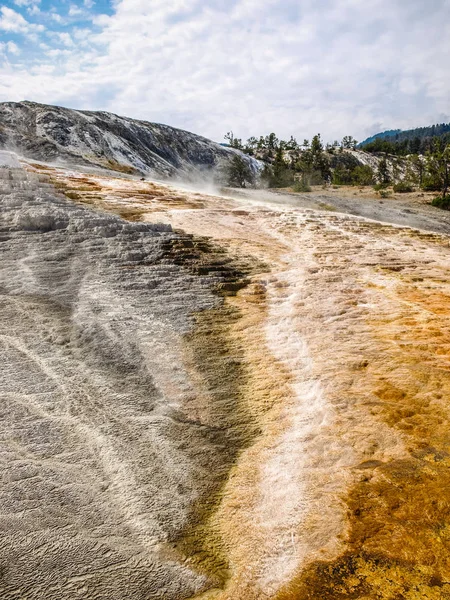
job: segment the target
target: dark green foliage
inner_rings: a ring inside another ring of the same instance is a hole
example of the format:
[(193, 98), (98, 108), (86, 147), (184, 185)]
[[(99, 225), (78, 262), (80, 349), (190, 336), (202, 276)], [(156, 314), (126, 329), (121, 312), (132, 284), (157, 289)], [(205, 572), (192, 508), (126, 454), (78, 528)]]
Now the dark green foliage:
[(443, 147), (440, 143), (433, 153), (429, 151), (426, 162), (426, 171), (423, 177), (422, 189), (429, 191), (440, 191), (443, 200), (446, 200), (450, 183), (450, 144), (445, 147)]
[(411, 183), (404, 181), (403, 181), (396, 183), (393, 187), (393, 191), (396, 193), (409, 193), (414, 191), (414, 187)]
[(311, 192), (312, 190), (305, 177), (301, 177), (303, 178), (300, 181), (296, 181), (293, 187), (294, 192), (300, 193)]
[(296, 165), (296, 170), (304, 175), (309, 185), (320, 185), (330, 180), (331, 176), (330, 162), (327, 155), (324, 151), (323, 145), (321, 139), (320, 134), (316, 134), (312, 139), (310, 147), (303, 151)]
[(260, 174), (260, 180), (262, 187), (270, 187), (271, 182), (273, 175), (273, 171), (271, 166), (266, 163), (265, 163), (263, 168)]
[(433, 206), (446, 210), (450, 210), (450, 196), (447, 195), (445, 198), (441, 196), (436, 196), (431, 203)]
[(431, 176), (427, 174), (427, 175), (424, 176), (423, 182), (421, 188), (425, 191), (439, 191), (441, 186), (440, 185), (440, 184), (436, 179)]
[[(417, 185), (424, 190), (440, 192), (445, 200), (449, 189), (450, 151), (450, 123), (407, 131), (393, 130), (373, 137), (363, 143), (364, 150), (382, 155), (375, 174), (369, 165), (362, 165), (358, 159), (350, 150), (354, 149), (357, 142), (352, 136), (345, 136), (340, 144), (336, 142), (324, 146), (319, 133), (310, 140), (305, 139), (301, 145), (292, 135), (288, 141), (278, 138), (275, 133), (258, 137), (250, 137), (245, 144), (230, 131), (225, 137), (231, 147), (238, 149), (263, 161), (265, 165), (260, 178), (262, 184), (271, 187), (287, 187), (292, 185), (297, 178), (303, 188), (332, 182), (335, 185), (352, 185), (363, 186), (377, 184), (374, 188), (379, 191), (394, 183), (394, 193), (405, 193), (413, 190), (413, 185)], [(231, 185), (242, 187), (248, 184), (253, 184), (255, 178), (248, 165), (235, 159), (231, 163), (228, 179)]]
[(361, 148), (368, 152), (375, 153), (380, 153), (380, 152), (397, 155), (424, 154), (435, 146), (437, 142), (442, 142), (444, 145), (450, 143), (450, 123), (439, 124), (405, 131), (397, 130), (388, 131), (369, 138), (360, 144)]
[(321, 172), (316, 170), (305, 170), (302, 174), (302, 179), (308, 186), (317, 185), (324, 185), (325, 181)]
[(339, 153), (333, 155), (330, 159), (330, 165), (332, 169), (340, 168), (344, 168), (350, 171), (352, 171), (361, 164), (354, 155), (347, 153)]
[(380, 161), (378, 166), (377, 173), (377, 178), (379, 182), (386, 185), (390, 183), (391, 179), (387, 163), (386, 157), (383, 157)]
[(342, 140), (341, 147), (345, 149), (355, 149), (356, 145), (357, 145), (358, 141), (351, 136), (345, 136)]
[(286, 150), (297, 150), (299, 149), (299, 145), (295, 138), (292, 135), (290, 139), (285, 145)]
[(244, 152), (250, 155), (254, 155), (254, 154), (258, 147), (258, 140), (254, 137), (250, 137), (247, 141), (245, 146), (243, 149)]
[(337, 166), (333, 173), (332, 180), (333, 185), (352, 185), (352, 171), (347, 168), (343, 166)]
[(340, 153), (331, 155), (330, 165), (333, 170), (332, 183), (336, 185), (371, 185), (374, 181), (374, 173), (370, 166), (360, 164), (356, 157), (348, 153)]
[[(369, 165), (362, 165), (356, 154), (350, 152), (358, 142), (351, 136), (345, 136), (342, 141), (324, 145), (319, 134), (315, 135), (311, 141), (305, 139), (301, 145), (292, 135), (288, 141), (278, 138), (275, 133), (258, 137), (251, 137), (244, 143), (230, 131), (225, 137), (231, 146), (253, 156), (262, 161), (265, 165), (261, 175), (261, 183), (270, 187), (287, 187), (293, 184), (300, 174), (305, 186), (322, 185), (331, 182), (335, 185), (349, 185), (362, 186), (379, 184), (378, 189), (384, 189), (392, 183), (396, 184), (395, 192), (401, 193), (411, 189), (414, 184), (426, 190), (440, 191), (445, 196), (447, 192), (445, 163), (442, 158), (446, 145), (444, 136), (450, 137), (449, 124), (430, 128), (421, 128), (425, 131), (414, 130), (414, 135), (396, 130), (386, 132), (384, 136), (375, 136), (364, 149), (383, 153), (376, 174)], [(243, 185), (251, 182), (239, 177), (237, 165), (234, 165), (233, 185)], [(429, 138), (421, 137), (422, 133), (431, 133), (442, 135)], [(399, 157), (408, 154), (403, 158)]]
[(241, 150), (243, 149), (242, 140), (238, 138), (235, 138), (233, 133), (232, 131), (227, 133), (224, 137), (224, 139), (228, 141), (230, 147)]
[(389, 139), (394, 138), (395, 140), (395, 136), (399, 134), (403, 130), (399, 129), (394, 129), (396, 130), (387, 130), (383, 132), (379, 133), (376, 134), (366, 139), (362, 142), (360, 144), (361, 147), (369, 144), (377, 140), (378, 139)]
[(353, 172), (353, 184), (358, 185), (365, 186), (372, 185), (374, 181), (374, 173), (372, 168), (368, 165), (358, 165)]
[(247, 184), (252, 185), (255, 183), (255, 176), (248, 163), (240, 154), (236, 154), (231, 161), (226, 170), (227, 182), (229, 186), (245, 188)]
[(283, 150), (281, 146), (279, 146), (276, 152), (275, 159), (272, 166), (272, 174), (269, 179), (269, 183), (270, 187), (285, 187), (289, 186), (293, 183), (294, 179), (294, 175), (293, 171), (289, 168), (284, 159), (283, 154)]
[(411, 182), (419, 185), (419, 187), (422, 187), (424, 173), (425, 171), (425, 162), (422, 156), (419, 156), (418, 154), (414, 154), (409, 156), (407, 168), (407, 177)]

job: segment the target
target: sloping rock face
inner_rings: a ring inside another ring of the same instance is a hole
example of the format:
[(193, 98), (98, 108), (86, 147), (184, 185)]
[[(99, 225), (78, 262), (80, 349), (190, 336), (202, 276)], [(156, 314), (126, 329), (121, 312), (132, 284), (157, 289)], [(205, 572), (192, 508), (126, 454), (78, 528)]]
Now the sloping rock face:
[[(0, 276), (0, 417), (1, 427), (0, 462), (3, 477), (0, 487), (0, 595), (1, 599), (56, 600), (79, 598), (118, 600), (147, 598), (184, 599), (212, 585), (210, 577), (191, 567), (175, 546), (192, 521), (199, 522), (195, 506), (213, 497), (230, 467), (241, 441), (227, 422), (227, 411), (234, 411), (229, 394), (224, 394), (229, 405), (220, 407), (217, 390), (215, 406), (202, 410), (202, 383), (195, 383), (195, 356), (186, 367), (184, 347), (186, 335), (194, 330), (194, 314), (220, 313), (222, 299), (213, 289), (239, 286), (237, 275), (220, 254), (209, 266), (207, 241), (173, 232), (169, 225), (132, 223), (70, 203), (40, 176), (8, 168), (0, 169), (0, 241), (2, 258)], [(237, 379), (238, 363), (230, 361), (231, 379)], [(201, 379), (207, 381), (204, 364)]]
[[(62, 161), (93, 165), (130, 173), (150, 174), (154, 176), (186, 179), (211, 178), (220, 167), (230, 161), (237, 152), (197, 135), (164, 125), (135, 120), (104, 112), (81, 111), (29, 102), (13, 103), (0, 103), (0, 145), (26, 157), (43, 161)], [(253, 170), (258, 171), (258, 161), (243, 155)]]

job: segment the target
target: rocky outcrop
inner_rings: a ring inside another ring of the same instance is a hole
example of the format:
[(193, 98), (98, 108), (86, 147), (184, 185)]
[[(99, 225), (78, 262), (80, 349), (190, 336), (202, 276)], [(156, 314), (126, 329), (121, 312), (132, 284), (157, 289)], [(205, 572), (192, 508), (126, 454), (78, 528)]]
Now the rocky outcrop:
[[(40, 161), (61, 162), (91, 165), (129, 173), (140, 173), (160, 177), (187, 179), (210, 178), (218, 174), (221, 167), (232, 159), (236, 151), (194, 134), (165, 125), (141, 121), (104, 112), (81, 111), (35, 103), (26, 101), (18, 103), (10, 102), (0, 103), (0, 147), (12, 150), (23, 156)], [(255, 172), (259, 169), (258, 161), (243, 155)]]
[[(117, 600), (151, 598), (181, 600), (214, 585), (212, 578), (189, 564), (187, 557), (194, 552), (186, 541), (181, 552), (176, 546), (194, 522), (200, 523), (206, 507), (223, 482), (243, 441), (234, 424), (237, 406), (232, 403), (232, 382), (241, 381), (238, 359), (225, 364), (211, 404), (207, 383), (214, 375), (208, 376), (208, 357), (197, 360), (196, 346), (224, 344), (208, 331), (203, 337), (195, 323), (213, 313), (215, 322), (222, 312), (222, 296), (244, 285), (245, 274), (233, 267), (226, 253), (211, 248), (204, 239), (173, 231), (170, 225), (127, 222), (117, 217), (77, 206), (56, 192), (46, 178), (17, 169), (0, 168), (0, 241), (2, 258), (0, 272), (0, 421), (1, 425), (0, 464), (3, 473), (0, 485), (0, 597), (5, 600), (71, 600), (75, 598)], [(189, 345), (193, 358), (186, 362), (186, 336), (194, 338)], [(226, 387), (224, 372), (231, 383)]]

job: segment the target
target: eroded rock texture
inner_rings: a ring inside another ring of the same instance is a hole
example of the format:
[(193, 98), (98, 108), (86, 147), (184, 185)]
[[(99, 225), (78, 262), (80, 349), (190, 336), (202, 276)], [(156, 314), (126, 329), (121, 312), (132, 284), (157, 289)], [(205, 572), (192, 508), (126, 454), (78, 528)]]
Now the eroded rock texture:
[[(40, 161), (56, 161), (97, 166), (127, 173), (139, 172), (158, 176), (187, 179), (211, 178), (218, 167), (230, 161), (237, 152), (200, 136), (165, 125), (140, 121), (104, 112), (81, 111), (29, 102), (0, 102), (0, 146), (17, 152), (21, 155)], [(259, 169), (258, 162), (250, 157), (241, 155), (255, 172)]]
[[(201, 394), (208, 395), (208, 369), (203, 366), (195, 378), (195, 357), (185, 367), (183, 338), (194, 329), (192, 314), (213, 309), (220, 312), (221, 301), (213, 289), (237, 286), (240, 273), (233, 271), (220, 252), (214, 260), (205, 241), (172, 232), (171, 226), (128, 223), (115, 216), (90, 211), (59, 196), (46, 180), (18, 169), (0, 171), (1, 222), (0, 385), (1, 390), (0, 595), (3, 600), (22, 599), (36, 600), (186, 598), (213, 584), (210, 577), (192, 569), (175, 544), (193, 522), (199, 522), (198, 505), (215, 495), (242, 440), (227, 419), (231, 392), (211, 411), (202, 407)], [(239, 378), (238, 360), (228, 367)], [(220, 381), (214, 392), (220, 395)]]

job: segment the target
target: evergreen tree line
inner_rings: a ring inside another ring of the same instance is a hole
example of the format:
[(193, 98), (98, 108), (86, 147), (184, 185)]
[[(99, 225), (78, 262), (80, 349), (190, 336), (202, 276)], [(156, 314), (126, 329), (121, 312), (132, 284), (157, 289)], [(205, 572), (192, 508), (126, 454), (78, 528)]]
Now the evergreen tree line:
[[(324, 146), (319, 133), (310, 140), (306, 139), (301, 144), (292, 136), (288, 141), (278, 138), (275, 133), (257, 138), (251, 137), (244, 143), (231, 132), (225, 136), (229, 146), (256, 158), (265, 164), (261, 176), (262, 183), (270, 187), (285, 187), (293, 185), (297, 187), (307, 188), (312, 185), (331, 183), (333, 179), (333, 172), (341, 162), (347, 162), (353, 158), (353, 169), (360, 166), (358, 161), (349, 154), (344, 154), (344, 150), (354, 150), (358, 142), (351, 136), (345, 136), (342, 141)], [(231, 179), (235, 182), (239, 180), (243, 183), (253, 184), (251, 169), (247, 170), (246, 179), (243, 175), (245, 161), (239, 159), (237, 154), (232, 162), (231, 171)], [(363, 169), (352, 173), (352, 183), (360, 183), (360, 178), (365, 181), (369, 179), (367, 171)], [(344, 178), (343, 170), (340, 178)], [(350, 183), (346, 180), (341, 183)]]
[[(311, 185), (322, 185), (326, 184), (367, 186), (374, 185), (376, 189), (381, 190), (393, 184), (395, 192), (408, 192), (418, 187), (426, 191), (435, 191), (441, 194), (436, 198), (435, 205), (450, 209), (449, 183), (450, 161), (450, 142), (444, 135), (439, 138), (431, 138), (427, 151), (410, 154), (406, 157), (398, 154), (382, 151), (381, 158), (375, 171), (368, 165), (363, 165), (351, 150), (355, 150), (357, 142), (352, 136), (345, 136), (342, 141), (324, 145), (319, 133), (310, 141), (305, 139), (301, 145), (292, 137), (287, 141), (280, 139), (273, 133), (261, 138), (250, 137), (245, 144), (231, 133), (225, 136), (230, 146), (262, 161), (264, 166), (257, 183), (274, 188), (293, 187), (294, 191), (303, 192), (311, 191)], [(256, 184), (256, 176), (240, 153), (236, 153), (228, 169), (227, 176), (229, 185), (240, 187)], [(379, 142), (386, 143), (386, 139)]]
[(382, 152), (394, 155), (405, 156), (412, 154), (424, 155), (428, 152), (432, 152), (439, 147), (448, 145), (450, 142), (450, 123), (447, 124), (443, 123), (426, 127), (418, 128), (406, 131), (388, 131), (368, 139), (360, 145), (360, 148), (368, 152), (375, 153)]

